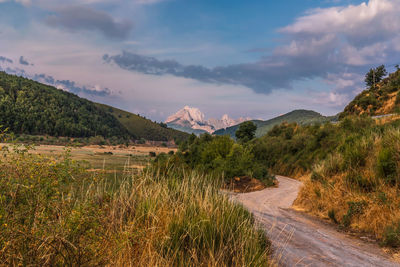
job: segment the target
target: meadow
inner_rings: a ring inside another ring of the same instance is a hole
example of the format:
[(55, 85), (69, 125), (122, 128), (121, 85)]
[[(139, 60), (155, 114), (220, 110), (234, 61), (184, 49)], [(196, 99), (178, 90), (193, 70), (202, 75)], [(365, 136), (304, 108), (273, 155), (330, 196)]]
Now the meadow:
[[(89, 147), (65, 149), (57, 146), (39, 146), (34, 149), (30, 147), (3, 145), (0, 160), (0, 265), (81, 266), (113, 265), (118, 266), (269, 266), (270, 244), (263, 231), (257, 228), (253, 216), (240, 205), (231, 201), (227, 195), (221, 194), (223, 180), (204, 173), (171, 166), (161, 171), (154, 166), (138, 171), (135, 165), (146, 166), (150, 160), (149, 152), (160, 153), (171, 149), (165, 148), (148, 148), (122, 149), (111, 147)], [(114, 170), (111, 178), (105, 170)]]

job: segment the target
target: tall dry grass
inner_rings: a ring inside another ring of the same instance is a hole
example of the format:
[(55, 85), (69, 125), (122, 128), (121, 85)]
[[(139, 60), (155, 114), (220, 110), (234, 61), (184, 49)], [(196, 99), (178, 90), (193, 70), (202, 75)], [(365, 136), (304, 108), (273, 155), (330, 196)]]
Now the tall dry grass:
[(389, 127), (381, 131), (375, 131), (351, 140), (338, 148), (338, 151), (332, 154), (323, 161), (314, 165), (312, 173), (305, 182), (294, 205), (300, 206), (314, 214), (325, 218), (329, 218), (341, 227), (371, 234), (385, 245), (396, 247), (400, 247), (400, 134), (400, 129), (393, 127)]
[(170, 167), (168, 172), (158, 173), (153, 170), (137, 175), (130, 174), (117, 181), (118, 177), (108, 178), (101, 175), (85, 172), (79, 165), (68, 158), (57, 161), (16, 151), (3, 154), (0, 163), (0, 265), (30, 265), (51, 266), (58, 265), (83, 266), (268, 266), (269, 249), (270, 245), (263, 232), (255, 227), (254, 219), (249, 212), (220, 193), (221, 181), (192, 172), (188, 172)]

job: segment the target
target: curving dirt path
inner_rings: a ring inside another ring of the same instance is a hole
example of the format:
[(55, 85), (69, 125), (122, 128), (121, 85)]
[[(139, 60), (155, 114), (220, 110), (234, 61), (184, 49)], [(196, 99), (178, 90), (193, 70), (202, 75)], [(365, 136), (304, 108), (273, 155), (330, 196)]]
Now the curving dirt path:
[(265, 229), (273, 245), (274, 251), (274, 261), (280, 266), (372, 266), (376, 267), (381, 266), (400, 266), (400, 264), (394, 262), (386, 255), (382, 251), (377, 245), (365, 242), (361, 240), (336, 231), (333, 227), (318, 220), (316, 220), (305, 214), (290, 209), (299, 192), (301, 182), (287, 177), (277, 176), (279, 183), (279, 188), (268, 188), (261, 191), (234, 195), (234, 197), (250, 210)]

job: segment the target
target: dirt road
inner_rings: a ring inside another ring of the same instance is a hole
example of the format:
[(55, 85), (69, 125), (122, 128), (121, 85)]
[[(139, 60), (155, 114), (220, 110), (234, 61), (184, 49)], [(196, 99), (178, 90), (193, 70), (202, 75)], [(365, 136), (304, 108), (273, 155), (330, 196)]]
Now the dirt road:
[(295, 211), (290, 208), (296, 198), (302, 182), (285, 177), (277, 176), (279, 183), (279, 188), (268, 188), (261, 191), (234, 195), (237, 200), (238, 200), (253, 213), (265, 229), (273, 244), (274, 252), (274, 259), (279, 266), (394, 266), (400, 266), (399, 264), (392, 261), (382, 252), (381, 248), (374, 244), (368, 243), (361, 240), (336, 231), (332, 226), (312, 218), (309, 216)]

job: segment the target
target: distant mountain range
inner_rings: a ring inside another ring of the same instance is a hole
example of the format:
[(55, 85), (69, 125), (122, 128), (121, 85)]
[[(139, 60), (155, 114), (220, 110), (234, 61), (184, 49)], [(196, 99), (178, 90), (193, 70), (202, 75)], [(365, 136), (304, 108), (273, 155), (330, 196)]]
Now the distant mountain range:
[[(308, 110), (295, 110), (288, 113), (274, 118), (266, 121), (260, 120), (251, 120), (257, 125), (256, 136), (259, 137), (265, 135), (269, 131), (276, 125), (278, 125), (284, 122), (292, 123), (295, 122), (301, 125), (304, 125), (316, 123), (322, 123), (330, 121), (334, 121), (337, 120), (337, 116), (333, 116), (327, 117), (320, 114), (314, 111)], [(236, 130), (238, 129), (240, 125), (235, 125), (225, 129), (221, 129), (214, 132), (215, 135), (229, 135), (234, 138)]]
[(197, 108), (186, 106), (174, 114), (168, 117), (165, 123), (171, 128), (190, 133), (200, 134), (208, 132), (208, 133), (212, 133), (217, 130), (222, 129), (236, 125), (251, 119), (249, 118), (242, 118), (234, 119), (230, 118), (227, 114), (223, 115), (221, 119), (216, 119), (212, 118), (205, 121), (205, 115)]

